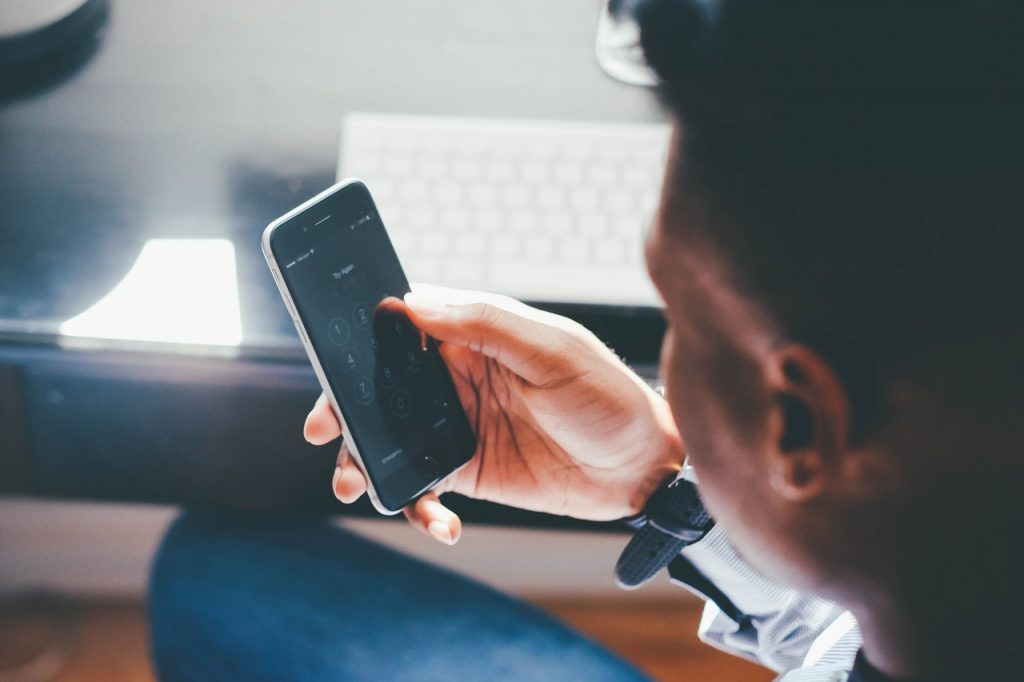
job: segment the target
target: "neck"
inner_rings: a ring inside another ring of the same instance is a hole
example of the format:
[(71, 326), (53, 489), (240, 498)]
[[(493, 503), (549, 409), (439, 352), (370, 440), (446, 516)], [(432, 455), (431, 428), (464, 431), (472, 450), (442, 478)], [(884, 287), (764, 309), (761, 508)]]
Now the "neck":
[(982, 542), (966, 543), (949, 542), (944, 556), (932, 555), (932, 560), (913, 562), (918, 568), (905, 574), (907, 579), (857, 590), (857, 598), (845, 600), (858, 620), (863, 638), (863, 652), (868, 661), (881, 672), (893, 678), (947, 678), (952, 671), (966, 669), (993, 654), (1016, 650), (1024, 634), (1024, 582), (1019, 578), (1024, 572), (1020, 548), (1006, 545), (1019, 545), (1014, 535), (975, 529), (976, 536), (990, 539), (985, 549)]
[(842, 584), (833, 583), (832, 597), (855, 614), (863, 637), (863, 654), (870, 664), (891, 678), (955, 679), (950, 675), (992, 656), (1018, 651), (1024, 630), (1024, 544), (1020, 536), (1024, 513), (1019, 501), (1024, 479), (1024, 463), (1019, 457), (1000, 454), (1019, 452), (1019, 446), (1008, 447), (1004, 427), (983, 429), (960, 420), (956, 424), (964, 429), (933, 429), (907, 443), (897, 440), (891, 451), (902, 452), (906, 465), (889, 472), (893, 482), (880, 505), (873, 501), (871, 514), (861, 510), (844, 520), (849, 541), (832, 570)]

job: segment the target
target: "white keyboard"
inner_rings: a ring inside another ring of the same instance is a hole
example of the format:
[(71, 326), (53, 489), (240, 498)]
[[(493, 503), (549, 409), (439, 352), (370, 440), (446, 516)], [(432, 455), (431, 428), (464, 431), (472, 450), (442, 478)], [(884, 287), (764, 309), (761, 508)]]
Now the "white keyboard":
[(524, 300), (537, 301), (656, 306), (660, 301), (645, 273), (642, 255), (642, 238), (656, 208), (670, 132), (668, 125), (567, 122), (433, 117), (357, 113), (344, 117), (338, 176), (363, 178), (372, 194), (410, 280), (503, 293)]

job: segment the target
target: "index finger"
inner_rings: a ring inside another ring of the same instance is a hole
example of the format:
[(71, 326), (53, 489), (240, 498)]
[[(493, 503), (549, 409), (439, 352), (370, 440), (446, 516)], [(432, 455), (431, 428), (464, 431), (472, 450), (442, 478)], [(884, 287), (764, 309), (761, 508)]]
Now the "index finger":
[(304, 438), (313, 445), (323, 445), (341, 436), (341, 428), (325, 394), (321, 394), (306, 419), (304, 426)]
[(572, 371), (571, 361), (588, 342), (588, 333), (577, 323), (569, 319), (530, 307), (509, 298), (490, 294), (423, 285), (419, 285), (404, 298), (414, 325), (439, 341), (469, 348), (494, 359), (528, 382), (541, 387), (553, 382), (564, 382)]

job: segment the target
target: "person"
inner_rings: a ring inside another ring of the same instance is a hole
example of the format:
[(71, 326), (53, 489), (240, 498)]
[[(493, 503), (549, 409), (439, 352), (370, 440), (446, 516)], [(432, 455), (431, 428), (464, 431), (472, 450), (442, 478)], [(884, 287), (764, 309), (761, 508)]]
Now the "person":
[[(714, 584), (731, 608), (710, 600), (700, 634), (709, 642), (766, 664), (786, 680), (991, 680), (1015, 678), (1024, 596), (1020, 490), (1024, 487), (1024, 274), (1024, 211), (1019, 197), (1024, 176), (1024, 26), (1022, 4), (1008, 1), (651, 0), (634, 4), (646, 57), (663, 81), (662, 92), (677, 121), (660, 207), (645, 249), (649, 271), (665, 302), (668, 325), (662, 357), (664, 401), (591, 334), (571, 321), (498, 297), (427, 288), (406, 297), (410, 316), (438, 341), (478, 432), (480, 447), (471, 464), (405, 510), (411, 523), (450, 545), (462, 534), (461, 523), (437, 495), (450, 492), (582, 519), (611, 520), (634, 515), (689, 460), (715, 528), (680, 553), (695, 574)], [(329, 526), (250, 526), (191, 515), (172, 528), (155, 565), (151, 595), (154, 650), (160, 675), (167, 680), (230, 679), (635, 679), (641, 675), (629, 665), (535, 611), (457, 576), (402, 557)], [(366, 484), (342, 445), (332, 486), (343, 503), (360, 497)], [(339, 436), (339, 426), (322, 398), (305, 423), (306, 439), (323, 444)]]

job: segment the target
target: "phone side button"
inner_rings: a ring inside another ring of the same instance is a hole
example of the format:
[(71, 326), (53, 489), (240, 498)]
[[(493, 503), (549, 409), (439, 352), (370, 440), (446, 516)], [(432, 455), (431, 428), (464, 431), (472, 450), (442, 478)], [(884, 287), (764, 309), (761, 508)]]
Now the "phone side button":
[(304, 344), (308, 344), (308, 340), (303, 328), (301, 324), (297, 320), (293, 319), (293, 322), (295, 326), (301, 340)]

